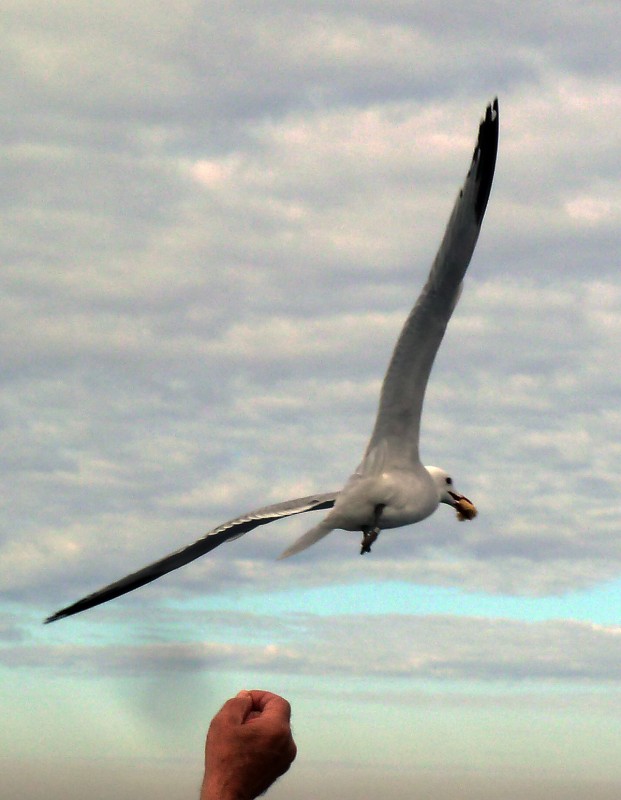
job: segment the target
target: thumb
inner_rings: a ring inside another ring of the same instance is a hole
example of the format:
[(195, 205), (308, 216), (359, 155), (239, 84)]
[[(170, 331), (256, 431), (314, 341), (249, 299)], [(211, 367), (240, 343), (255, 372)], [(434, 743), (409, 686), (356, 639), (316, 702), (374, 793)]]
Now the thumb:
[(229, 724), (234, 724), (241, 725), (252, 708), (253, 703), (251, 694), (246, 691), (240, 691), (235, 697), (228, 700), (223, 706), (218, 715), (221, 719)]

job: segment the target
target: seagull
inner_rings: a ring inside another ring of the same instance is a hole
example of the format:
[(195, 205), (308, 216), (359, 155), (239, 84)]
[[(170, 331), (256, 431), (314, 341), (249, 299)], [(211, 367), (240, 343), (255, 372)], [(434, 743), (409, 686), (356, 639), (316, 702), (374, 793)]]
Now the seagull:
[(312, 495), (267, 506), (238, 517), (210, 531), (197, 541), (81, 599), (47, 618), (47, 623), (81, 612), (136, 589), (261, 526), (282, 518), (313, 511), (330, 509), (322, 521), (303, 535), (281, 554), (281, 559), (301, 552), (337, 529), (362, 532), (361, 554), (369, 553), (382, 530), (413, 524), (427, 518), (443, 503), (453, 506), (459, 520), (470, 520), (478, 514), (474, 504), (455, 489), (451, 476), (439, 467), (423, 466), (419, 457), (419, 431), (425, 390), (435, 357), (462, 290), (462, 282), (476, 244), (491, 190), (497, 153), (499, 126), (498, 100), (488, 105), (479, 127), (478, 137), (467, 177), (458, 195), (426, 283), (399, 336), (383, 382), (375, 425), (361, 463), (340, 491)]

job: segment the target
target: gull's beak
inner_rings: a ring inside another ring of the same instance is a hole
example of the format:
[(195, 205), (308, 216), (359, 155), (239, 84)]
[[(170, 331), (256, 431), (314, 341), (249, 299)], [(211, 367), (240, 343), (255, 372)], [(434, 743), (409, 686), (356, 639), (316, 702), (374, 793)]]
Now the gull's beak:
[(459, 521), (468, 520), (472, 520), (477, 514), (477, 510), (473, 503), (469, 499), (462, 495), (449, 491), (449, 494), (453, 500), (452, 506), (453, 505), (457, 512), (457, 517)]

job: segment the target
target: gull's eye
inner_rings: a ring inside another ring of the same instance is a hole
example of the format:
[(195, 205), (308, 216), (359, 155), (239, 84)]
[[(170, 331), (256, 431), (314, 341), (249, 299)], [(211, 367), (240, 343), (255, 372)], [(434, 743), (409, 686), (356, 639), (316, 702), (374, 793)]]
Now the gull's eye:
[(446, 477), (446, 479), (445, 480), (447, 485), (452, 485), (453, 482), (451, 477)]

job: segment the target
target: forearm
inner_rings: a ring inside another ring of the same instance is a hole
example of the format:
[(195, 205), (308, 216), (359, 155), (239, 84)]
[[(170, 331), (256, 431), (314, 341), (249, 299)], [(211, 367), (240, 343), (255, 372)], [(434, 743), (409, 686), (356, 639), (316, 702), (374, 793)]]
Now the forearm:
[(216, 776), (207, 776), (206, 774), (201, 791), (200, 800), (246, 800), (231, 784), (226, 778), (219, 778)]

